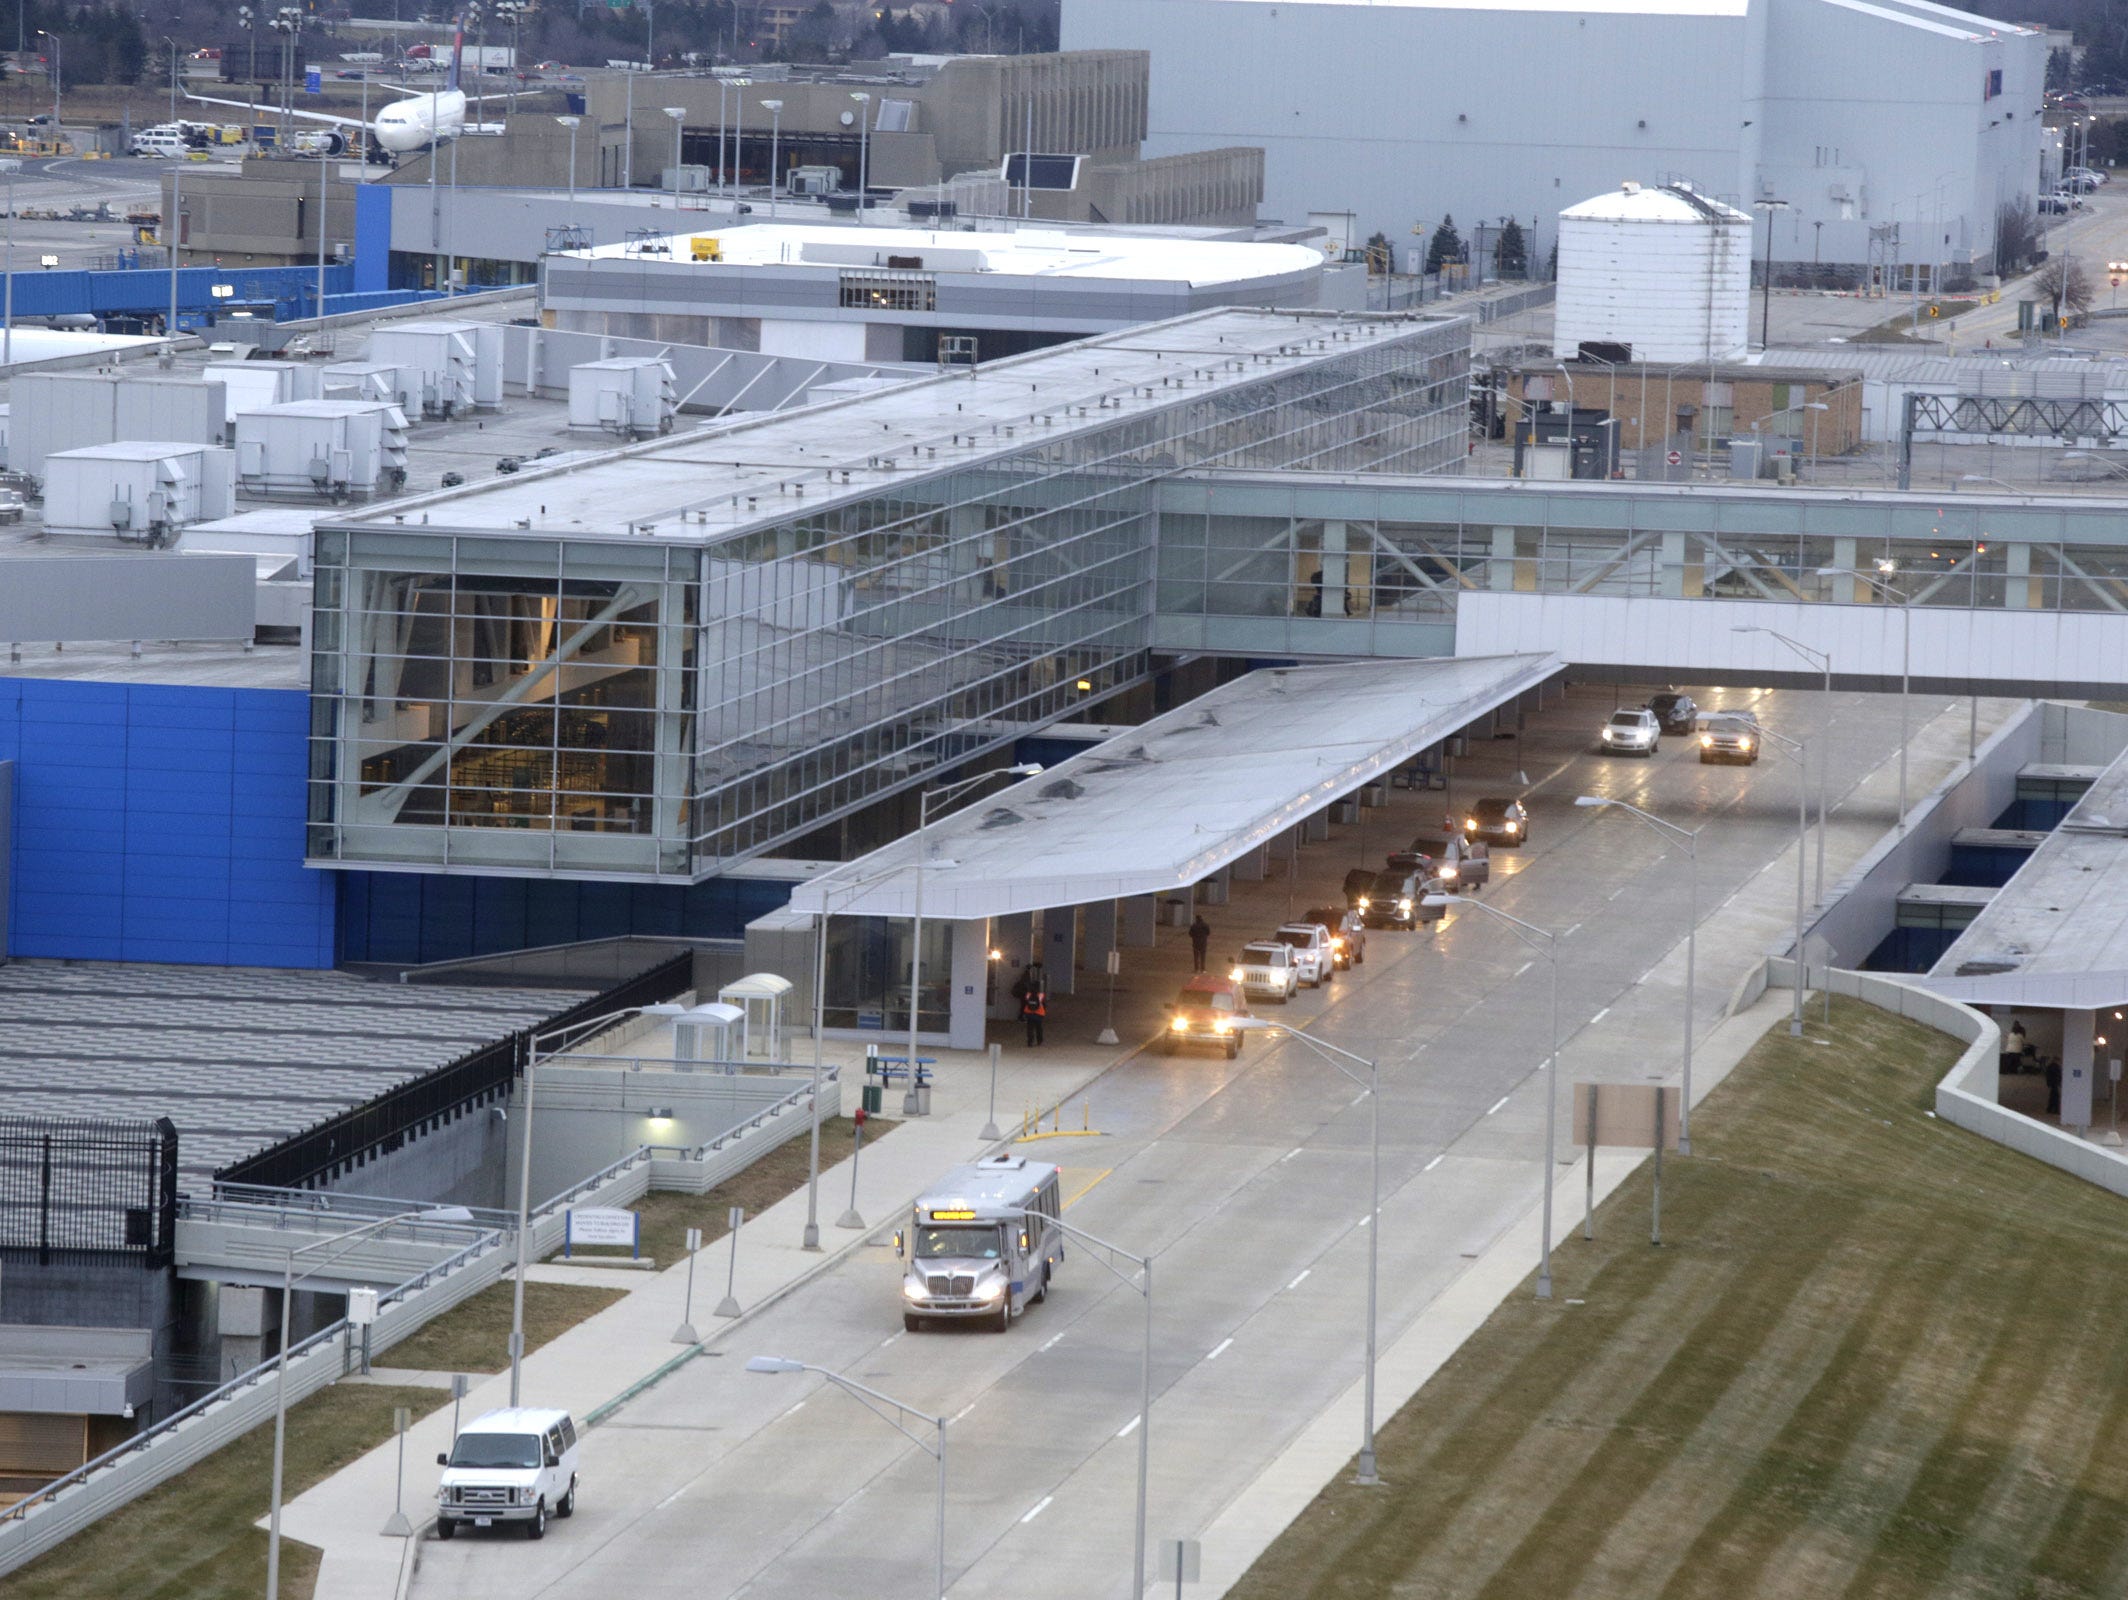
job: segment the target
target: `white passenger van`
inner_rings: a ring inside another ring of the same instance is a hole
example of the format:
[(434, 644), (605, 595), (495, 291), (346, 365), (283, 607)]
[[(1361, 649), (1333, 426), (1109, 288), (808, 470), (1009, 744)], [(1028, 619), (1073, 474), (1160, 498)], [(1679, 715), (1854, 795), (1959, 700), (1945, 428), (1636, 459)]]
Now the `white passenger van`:
[(485, 1528), (502, 1523), (521, 1523), (528, 1538), (542, 1539), (550, 1515), (563, 1518), (573, 1515), (577, 1486), (578, 1436), (572, 1419), (567, 1411), (521, 1408), (492, 1411), (468, 1423), (458, 1435), (451, 1452), (437, 1456), (445, 1470), (438, 1492), (437, 1538), (450, 1540), (461, 1526)]
[(978, 1319), (1000, 1333), (1029, 1305), (1045, 1300), (1052, 1271), (1064, 1256), (1062, 1231), (1051, 1223), (1060, 1213), (1058, 1167), (1007, 1154), (951, 1170), (915, 1204), (908, 1234), (896, 1234), (896, 1253), (909, 1259), (902, 1287), (905, 1329), (916, 1332), (930, 1319)]

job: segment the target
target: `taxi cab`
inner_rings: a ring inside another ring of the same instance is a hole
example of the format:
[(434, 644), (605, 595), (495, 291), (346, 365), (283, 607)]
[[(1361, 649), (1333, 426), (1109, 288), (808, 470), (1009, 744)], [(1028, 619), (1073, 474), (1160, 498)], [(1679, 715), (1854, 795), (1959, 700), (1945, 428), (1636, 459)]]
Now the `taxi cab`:
[(1222, 1049), (1229, 1060), (1238, 1056), (1242, 1038), (1233, 1025), (1236, 1019), (1251, 1016), (1241, 989), (1233, 980), (1200, 973), (1184, 984), (1170, 1010), (1169, 1024), (1161, 1039), (1161, 1050), (1170, 1053), (1197, 1045)]

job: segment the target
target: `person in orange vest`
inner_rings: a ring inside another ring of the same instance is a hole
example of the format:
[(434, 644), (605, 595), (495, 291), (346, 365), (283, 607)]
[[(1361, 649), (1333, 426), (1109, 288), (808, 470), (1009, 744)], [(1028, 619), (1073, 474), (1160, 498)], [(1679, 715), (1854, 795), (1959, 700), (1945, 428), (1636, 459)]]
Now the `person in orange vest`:
[(1020, 1004), (1020, 1015), (1026, 1027), (1028, 1046), (1033, 1047), (1043, 1044), (1047, 996), (1046, 977), (1038, 961), (1025, 968), (1011, 991)]

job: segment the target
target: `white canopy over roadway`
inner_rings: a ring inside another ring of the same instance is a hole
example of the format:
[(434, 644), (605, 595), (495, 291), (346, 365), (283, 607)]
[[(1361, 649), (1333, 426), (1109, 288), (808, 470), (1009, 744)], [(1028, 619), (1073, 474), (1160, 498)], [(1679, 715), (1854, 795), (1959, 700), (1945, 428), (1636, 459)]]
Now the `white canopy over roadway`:
[[(1047, 770), (929, 824), (921, 906), (926, 919), (975, 920), (1150, 894), (1196, 883), (1557, 674), (1562, 662), (1549, 652), (1501, 656), (1357, 663), (1257, 670)], [(791, 910), (815, 915), (832, 896), (834, 915), (909, 917), (916, 907), (915, 838), (911, 835), (795, 890)]]

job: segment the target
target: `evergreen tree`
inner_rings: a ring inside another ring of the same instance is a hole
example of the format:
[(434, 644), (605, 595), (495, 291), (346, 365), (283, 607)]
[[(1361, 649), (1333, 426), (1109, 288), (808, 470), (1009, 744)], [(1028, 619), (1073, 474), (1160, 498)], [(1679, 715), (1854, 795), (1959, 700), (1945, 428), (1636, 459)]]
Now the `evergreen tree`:
[(1444, 214), (1443, 219), (1433, 234), (1427, 250), (1425, 269), (1428, 273), (1440, 273), (1444, 264), (1462, 262), (1465, 252), (1464, 245), (1454, 225), (1452, 215)]
[(1528, 269), (1527, 243), (1523, 232), (1516, 220), (1509, 218), (1504, 223), (1493, 250), (1494, 267), (1502, 279), (1526, 277)]

